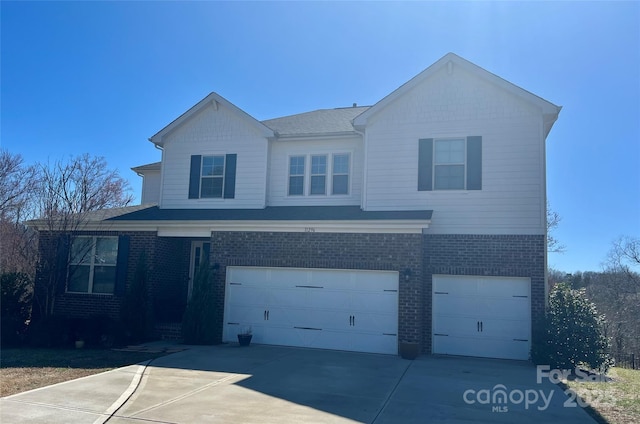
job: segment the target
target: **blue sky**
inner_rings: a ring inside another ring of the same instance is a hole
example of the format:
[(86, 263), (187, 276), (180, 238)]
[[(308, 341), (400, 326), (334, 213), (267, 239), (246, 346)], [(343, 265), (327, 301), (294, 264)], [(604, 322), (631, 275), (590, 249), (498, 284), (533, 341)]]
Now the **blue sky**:
[(159, 160), (160, 154), (147, 139), (213, 90), (260, 120), (323, 108), (373, 104), (450, 51), (564, 108), (547, 141), (548, 198), (563, 219), (555, 235), (568, 247), (566, 253), (550, 255), (550, 265), (565, 272), (599, 270), (612, 241), (620, 235), (640, 236), (640, 2), (351, 2), (347, 3), (195, 2), (0, 2), (1, 23), (1, 147), (22, 155), (27, 163), (52, 160), (86, 152), (104, 157), (129, 180), (137, 196), (142, 182), (129, 168)]

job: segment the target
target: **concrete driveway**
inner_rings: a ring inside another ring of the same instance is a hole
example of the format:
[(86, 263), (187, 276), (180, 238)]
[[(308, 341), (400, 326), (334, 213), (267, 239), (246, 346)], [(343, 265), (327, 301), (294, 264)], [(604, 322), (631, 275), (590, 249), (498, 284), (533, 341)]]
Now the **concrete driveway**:
[(519, 362), (453, 357), (424, 356), (412, 362), (393, 356), (253, 345), (247, 348), (228, 346), (198, 347), (157, 359), (147, 366), (136, 365), (0, 399), (0, 421), (4, 423), (140, 423), (144, 422), (165, 423), (339, 423), (343, 422), (396, 423), (594, 423), (581, 407), (564, 407), (567, 397), (562, 390), (545, 379), (537, 385), (535, 366)]

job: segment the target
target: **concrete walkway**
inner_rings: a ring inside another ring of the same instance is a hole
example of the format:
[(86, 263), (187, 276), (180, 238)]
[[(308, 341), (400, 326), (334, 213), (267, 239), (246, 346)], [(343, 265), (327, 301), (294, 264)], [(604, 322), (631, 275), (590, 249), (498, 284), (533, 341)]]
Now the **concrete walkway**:
[[(155, 423), (337, 423), (348, 422), (385, 423), (591, 423), (595, 422), (579, 407), (565, 407), (566, 396), (561, 389), (545, 380), (540, 384), (536, 384), (536, 368), (527, 363), (465, 358), (424, 356), (412, 362), (393, 356), (253, 345), (247, 348), (228, 346), (196, 347), (157, 359), (147, 365), (136, 365), (0, 399), (0, 422), (5, 423), (141, 423), (151, 421)], [(494, 395), (501, 390), (505, 391), (506, 403)], [(534, 390), (538, 398), (534, 403)]]

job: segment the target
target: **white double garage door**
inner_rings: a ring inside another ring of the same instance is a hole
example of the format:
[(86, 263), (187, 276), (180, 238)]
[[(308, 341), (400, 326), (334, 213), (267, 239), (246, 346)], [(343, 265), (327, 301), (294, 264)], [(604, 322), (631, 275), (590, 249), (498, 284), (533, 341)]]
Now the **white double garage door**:
[[(237, 341), (237, 334), (251, 328), (254, 343), (392, 354), (398, 353), (398, 272), (383, 271), (285, 268), (239, 267), (227, 267), (223, 340), (229, 342)], [(530, 279), (524, 278), (451, 276), (433, 275), (433, 353), (516, 359), (528, 359), (530, 345)]]
[(223, 339), (230, 342), (237, 341), (237, 334), (251, 327), (253, 337), (252, 342), (268, 344), (392, 354), (397, 354), (398, 302), (398, 273), (388, 271), (239, 267), (227, 267)]

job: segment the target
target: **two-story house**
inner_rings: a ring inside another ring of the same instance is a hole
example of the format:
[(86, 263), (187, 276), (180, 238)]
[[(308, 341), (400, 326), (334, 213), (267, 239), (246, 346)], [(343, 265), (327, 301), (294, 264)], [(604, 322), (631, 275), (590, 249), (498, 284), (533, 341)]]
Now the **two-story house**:
[(142, 206), (120, 210), (90, 221), (73, 240), (93, 245), (90, 260), (74, 263), (72, 245), (70, 265), (85, 268), (68, 280), (56, 300), (56, 313), (69, 316), (99, 312), (118, 317), (123, 294), (142, 250), (150, 264), (151, 294), (158, 323), (179, 322), (191, 292), (191, 279), (204, 256), (209, 258), (215, 280), (217, 341), (232, 342), (241, 329), (251, 326), (256, 343), (397, 354), (400, 341), (419, 342), (424, 352), (527, 360), (531, 345), (532, 322), (545, 312), (546, 220), (545, 140), (561, 109), (557, 106), (451, 53), (450, 53), (374, 105), (319, 110), (260, 122), (215, 92), (210, 94), (149, 139), (163, 153), (161, 162), (133, 168), (143, 179)]

